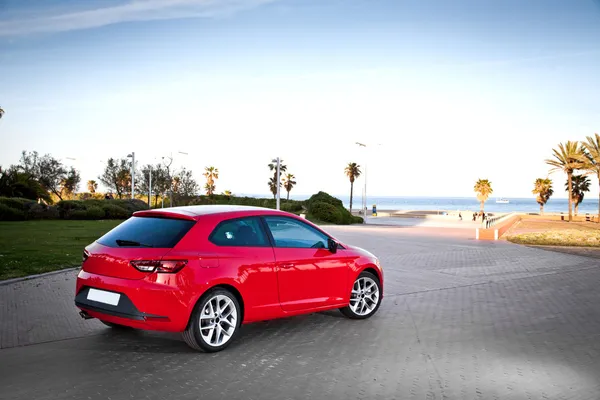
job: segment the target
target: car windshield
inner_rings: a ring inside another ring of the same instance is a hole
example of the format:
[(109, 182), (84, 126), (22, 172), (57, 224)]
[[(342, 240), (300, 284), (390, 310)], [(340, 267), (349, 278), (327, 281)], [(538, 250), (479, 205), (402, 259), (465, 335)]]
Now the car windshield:
[(194, 225), (195, 221), (175, 219), (147, 217), (132, 217), (98, 239), (98, 243), (111, 247), (141, 247), (164, 248), (173, 248), (191, 228)]

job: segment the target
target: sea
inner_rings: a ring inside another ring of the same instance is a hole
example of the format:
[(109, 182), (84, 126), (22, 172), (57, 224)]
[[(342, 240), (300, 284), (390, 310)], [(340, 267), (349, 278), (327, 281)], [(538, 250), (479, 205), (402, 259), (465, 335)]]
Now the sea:
[[(477, 211), (481, 208), (479, 201), (474, 197), (429, 197), (395, 196), (368, 196), (367, 205), (370, 210), (374, 204), (380, 210), (404, 210), (451, 211), (455, 210), (468, 211)], [(540, 207), (534, 198), (506, 198), (510, 202), (505, 204), (495, 202), (500, 198), (495, 197), (487, 200), (485, 204), (485, 210), (489, 212), (510, 212), (539, 213)], [(551, 198), (544, 208), (544, 212), (561, 213), (568, 213), (568, 200), (564, 198)], [(598, 198), (594, 196), (584, 200), (579, 206), (579, 214), (598, 214)], [(361, 208), (362, 200), (360, 195), (353, 198), (353, 209)], [(349, 196), (335, 195), (343, 202), (345, 206), (349, 208)], [(291, 195), (290, 198), (296, 200), (305, 200), (310, 196)], [(271, 197), (257, 195), (255, 197)]]

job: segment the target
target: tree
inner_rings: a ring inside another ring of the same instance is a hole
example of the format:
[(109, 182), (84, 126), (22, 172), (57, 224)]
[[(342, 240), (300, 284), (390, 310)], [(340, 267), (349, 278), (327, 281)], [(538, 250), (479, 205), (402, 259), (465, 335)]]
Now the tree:
[(64, 178), (61, 180), (60, 190), (63, 196), (71, 197), (78, 189), (81, 178), (79, 172), (75, 168), (71, 167)]
[[(276, 198), (278, 185), (281, 186), (281, 180), (277, 185), (277, 164), (275, 163), (271, 163), (267, 165), (269, 166), (270, 171), (273, 171), (273, 176), (269, 181), (268, 185), (270, 190), (274, 197), (275, 198)], [(283, 165), (283, 160), (279, 161), (280, 178), (283, 174), (283, 173), (287, 171), (287, 167), (284, 163)]]
[[(591, 183), (588, 177), (584, 175), (572, 175), (572, 199), (575, 210), (575, 215), (578, 216), (578, 208), (579, 204), (583, 201), (585, 192), (589, 192)], [(565, 182), (565, 190), (568, 190), (569, 181)]]
[[(590, 173), (595, 174), (598, 180), (598, 184), (600, 189), (600, 136), (597, 132), (594, 137), (586, 136), (586, 142), (581, 143), (586, 150), (587, 156), (584, 160), (584, 164), (583, 168)], [(598, 222), (600, 222), (600, 193), (599, 196), (599, 203)]]
[(350, 212), (352, 212), (353, 196), (353, 185), (355, 181), (361, 174), (360, 166), (356, 163), (348, 163), (344, 170), (345, 174), (349, 179), (351, 184), (350, 195)]
[(164, 194), (170, 189), (170, 182), (166, 168), (160, 163), (159, 163), (154, 166), (150, 164), (145, 165), (142, 169), (140, 174), (141, 178), (136, 180), (137, 187), (136, 189), (141, 193), (145, 193), (150, 194), (150, 174), (151, 176), (151, 181), (152, 191), (154, 195), (154, 207), (157, 206), (159, 196)]
[(179, 197), (189, 197), (196, 196), (199, 191), (199, 186), (193, 177), (193, 174), (191, 170), (186, 170), (184, 167), (174, 178), (173, 186), (175, 194)]
[(35, 179), (39, 179), (40, 175), (39, 166), (39, 154), (35, 151), (30, 152), (22, 151), (20, 162), (18, 167), (24, 172), (30, 175)]
[(545, 160), (546, 164), (552, 166), (550, 172), (557, 171), (562, 171), (567, 174), (567, 185), (569, 208), (569, 222), (572, 222), (572, 209), (573, 199), (572, 180), (573, 172), (584, 167), (585, 154), (579, 142), (568, 141), (565, 143), (559, 143), (558, 148), (553, 150), (553, 159), (549, 159)]
[(295, 177), (293, 174), (289, 173), (283, 177), (283, 186), (287, 192), (287, 200), (289, 200), (290, 191), (291, 191), (296, 184)]
[(491, 182), (487, 179), (478, 179), (474, 187), (474, 191), (476, 192), (477, 198), (480, 202), (480, 210), (483, 214), (484, 210), (484, 204), (493, 192), (493, 190), (491, 186)]
[(94, 180), (89, 180), (87, 183), (87, 188), (90, 193), (95, 194), (98, 187), (98, 185), (96, 181)]
[(552, 195), (553, 195), (552, 180), (548, 178), (539, 178), (535, 180), (533, 192), (532, 193), (537, 195), (536, 200), (540, 207), (540, 214), (543, 214), (544, 210), (544, 206)]
[(229, 190), (224, 190), (222, 194), (227, 197), (230, 198), (232, 196), (232, 192)]
[(127, 159), (117, 159), (109, 158), (102, 175), (97, 178), (112, 191), (116, 192), (118, 198), (121, 199), (124, 193), (126, 193), (131, 186), (131, 162)]
[(32, 175), (21, 171), (20, 167), (14, 165), (7, 169), (2, 169), (0, 166), (0, 196), (9, 197), (19, 197), (34, 200), (42, 199), (46, 202), (50, 203), (52, 201), (50, 195)]
[(67, 177), (67, 171), (61, 162), (50, 155), (46, 154), (37, 161), (38, 179), (42, 186), (48, 191), (56, 195), (62, 201), (62, 184)]
[(208, 196), (212, 196), (215, 190), (215, 182), (218, 178), (219, 177), (219, 173), (218, 169), (213, 166), (209, 166), (211, 167), (205, 167), (205, 171), (203, 175), (206, 179), (206, 183), (204, 187)]

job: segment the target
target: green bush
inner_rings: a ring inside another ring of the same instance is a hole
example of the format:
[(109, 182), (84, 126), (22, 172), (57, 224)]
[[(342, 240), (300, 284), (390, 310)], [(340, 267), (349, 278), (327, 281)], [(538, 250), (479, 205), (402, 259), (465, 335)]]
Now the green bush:
[(343, 202), (340, 200), (322, 191), (321, 191), (316, 194), (312, 195), (307, 201), (310, 210), (311, 205), (316, 202), (322, 202), (330, 204), (336, 207), (343, 208), (344, 208)]
[(102, 205), (102, 209), (105, 213), (104, 218), (107, 219), (125, 219), (129, 218), (133, 213), (114, 204), (109, 204)]
[(310, 211), (313, 217), (320, 221), (333, 223), (336, 224), (344, 224), (344, 218), (340, 209), (331, 204), (317, 201), (312, 203), (311, 206)]
[(24, 212), (15, 208), (12, 208), (5, 204), (0, 203), (0, 220), (5, 221), (18, 221), (25, 220), (26, 217)]
[(0, 197), (0, 204), (6, 205), (6, 206), (17, 210), (24, 211), (32, 204), (37, 204), (36, 201), (28, 199), (23, 198), (11, 197)]
[(35, 203), (27, 210), (26, 215), (27, 219), (33, 219), (31, 220), (42, 219), (59, 219), (59, 212), (57, 207), (53, 206), (49, 206), (42, 204)]
[(352, 216), (352, 223), (355, 223), (360, 224), (364, 223), (364, 219), (362, 217), (358, 216)]
[(68, 215), (68, 219), (77, 220), (85, 220), (89, 219), (88, 216), (87, 210), (76, 209), (71, 211), (70, 211)]
[(303, 204), (302, 202), (294, 201), (286, 201), (281, 204), (281, 210), (293, 213), (302, 211), (304, 209)]
[(104, 218), (105, 216), (105, 211), (100, 207), (95, 206), (91, 206), (86, 210), (87, 214), (87, 219), (94, 220), (99, 220)]

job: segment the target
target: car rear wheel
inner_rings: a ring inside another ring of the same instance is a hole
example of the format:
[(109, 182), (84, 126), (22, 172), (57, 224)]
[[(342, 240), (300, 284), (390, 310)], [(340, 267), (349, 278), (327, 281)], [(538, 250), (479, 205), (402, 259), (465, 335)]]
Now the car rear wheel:
[(229, 290), (219, 288), (211, 290), (204, 295), (197, 304), (192, 314), (187, 328), (183, 333), (183, 337), (186, 343), (194, 349), (209, 352), (216, 352), (224, 349), (231, 343), (239, 330), (241, 323), (241, 309), (238, 300)]
[(373, 273), (364, 270), (357, 278), (354, 283), (351, 292), (350, 301), (348, 306), (341, 309), (340, 310), (346, 317), (354, 319), (365, 319), (370, 317), (375, 314), (379, 307), (381, 302), (381, 288), (379, 280)]

